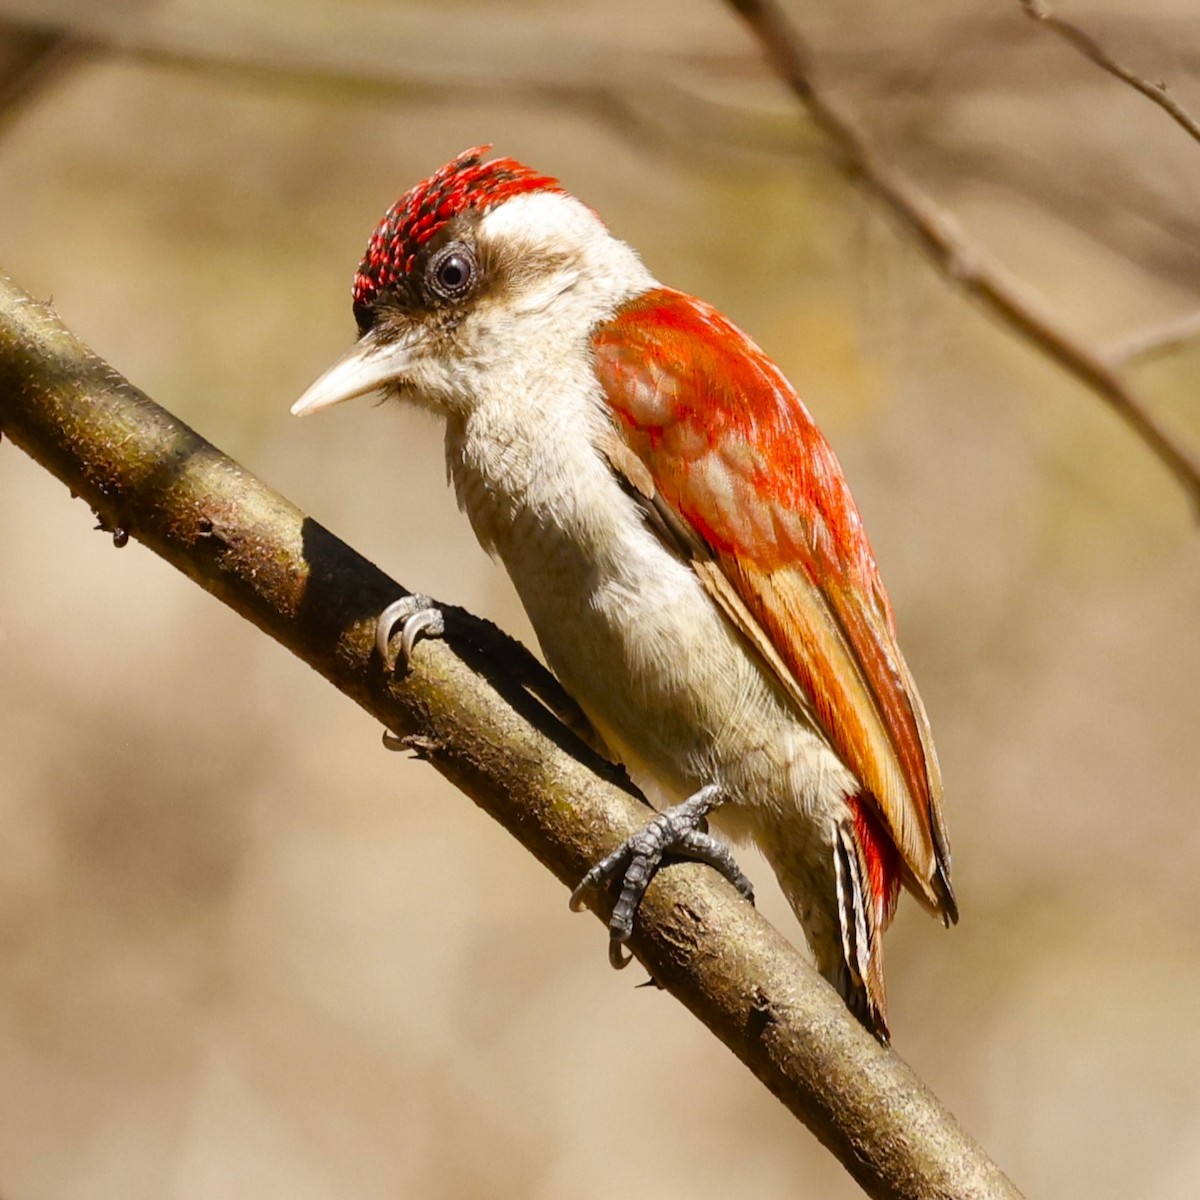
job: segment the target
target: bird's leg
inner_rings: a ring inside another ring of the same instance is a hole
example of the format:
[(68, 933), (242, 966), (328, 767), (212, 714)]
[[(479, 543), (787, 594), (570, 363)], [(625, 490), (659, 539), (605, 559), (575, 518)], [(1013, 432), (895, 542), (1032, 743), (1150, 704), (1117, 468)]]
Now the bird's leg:
[(683, 802), (664, 811), (588, 871), (572, 894), (570, 904), (573, 911), (581, 910), (585, 891), (616, 878), (621, 880), (621, 890), (610, 919), (610, 961), (615, 968), (623, 968), (631, 959), (621, 949), (632, 934), (634, 914), (664, 855), (669, 853), (706, 863), (718, 871), (753, 903), (753, 886), (738, 866), (729, 848), (707, 831), (705, 817), (726, 798), (719, 785), (709, 784)]
[[(446, 632), (443, 612), (432, 599), (422, 594), (413, 593), (396, 600), (385, 608), (378, 619), (376, 631), (376, 647), (389, 673), (399, 668), (402, 674), (409, 669), (413, 646), (420, 636), (440, 637)], [(400, 625), (400, 644), (398, 652), (393, 656), (391, 649), (394, 630)]]

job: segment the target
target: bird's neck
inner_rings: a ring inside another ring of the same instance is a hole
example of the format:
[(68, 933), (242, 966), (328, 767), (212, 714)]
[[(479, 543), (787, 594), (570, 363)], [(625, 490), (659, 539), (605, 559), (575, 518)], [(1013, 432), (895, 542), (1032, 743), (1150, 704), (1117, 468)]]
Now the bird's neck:
[(579, 356), (579, 364), (564, 360), (548, 370), (490, 379), (469, 412), (448, 418), (446, 436), (447, 467), (460, 507), (468, 515), (480, 544), (512, 565), (523, 554), (552, 553), (557, 543), (585, 545), (598, 508), (617, 486), (596, 448), (608, 419), (590, 366)]

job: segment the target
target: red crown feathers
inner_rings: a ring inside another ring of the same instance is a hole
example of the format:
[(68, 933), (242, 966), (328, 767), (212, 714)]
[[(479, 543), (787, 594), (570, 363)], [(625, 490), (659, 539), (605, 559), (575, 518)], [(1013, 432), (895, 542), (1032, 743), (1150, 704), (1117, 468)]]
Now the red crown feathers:
[(353, 297), (356, 313), (370, 309), (381, 291), (398, 282), (411, 271), (420, 248), (457, 215), (469, 211), (483, 212), (514, 196), (535, 191), (563, 192), (559, 182), (507, 157), (484, 163), (483, 156), (491, 147), (486, 145), (465, 151), (405, 193), (392, 205), (373, 233), (354, 280)]

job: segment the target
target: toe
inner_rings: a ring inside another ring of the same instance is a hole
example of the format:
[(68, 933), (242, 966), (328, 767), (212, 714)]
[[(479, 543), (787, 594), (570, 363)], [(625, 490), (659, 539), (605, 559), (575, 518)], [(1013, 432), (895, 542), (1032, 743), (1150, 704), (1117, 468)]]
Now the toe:
[[(387, 606), (378, 618), (376, 629), (376, 648), (389, 671), (394, 671), (399, 664), (407, 671), (415, 642), (422, 636), (442, 636), (445, 630), (442, 611), (432, 599), (420, 594), (414, 593), (400, 598)], [(391, 644), (396, 626), (401, 625), (401, 640), (398, 654), (392, 657)]]

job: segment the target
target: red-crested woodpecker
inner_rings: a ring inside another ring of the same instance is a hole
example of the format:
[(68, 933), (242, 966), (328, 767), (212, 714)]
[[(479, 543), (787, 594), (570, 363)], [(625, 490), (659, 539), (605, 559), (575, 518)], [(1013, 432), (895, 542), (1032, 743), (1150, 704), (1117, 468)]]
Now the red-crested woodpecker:
[[(610, 929), (616, 947), (629, 937), (639, 897), (663, 852), (709, 860), (748, 893), (729, 851), (703, 824), (762, 848), (797, 916), (821, 971), (868, 1029), (887, 1040), (882, 941), (902, 884), (947, 924), (957, 919), (938, 765), (924, 708), (896, 640), (892, 611), (854, 501), (829, 444), (781, 371), (751, 339), (707, 303), (659, 284), (634, 251), (556, 181), (510, 159), (486, 160), (479, 148), (464, 153), (398, 199), (374, 233), (353, 285), (359, 340), (292, 408), (302, 414), (380, 389), (443, 417), (449, 478), (481, 544), (504, 563), (533, 624), (547, 662), (590, 719), (602, 743), (661, 810), (644, 831), (591, 871), (580, 890), (616, 876), (623, 884)], [(437, 610), (408, 599), (381, 617), (382, 640), (403, 619), (407, 647), (418, 633), (439, 631)]]

